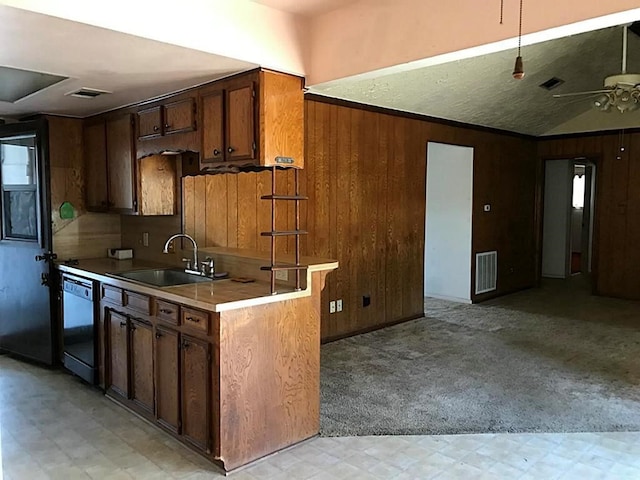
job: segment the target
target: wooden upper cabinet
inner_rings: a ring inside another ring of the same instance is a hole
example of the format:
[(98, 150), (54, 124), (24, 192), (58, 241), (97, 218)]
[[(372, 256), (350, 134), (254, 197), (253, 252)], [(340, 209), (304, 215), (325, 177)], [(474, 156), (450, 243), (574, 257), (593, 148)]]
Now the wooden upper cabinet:
[(175, 433), (180, 434), (180, 404), (179, 359), (180, 346), (178, 333), (168, 328), (156, 326), (155, 337), (155, 353), (156, 375), (155, 387), (156, 391), (157, 419), (158, 423)]
[(150, 413), (154, 413), (154, 393), (153, 348), (153, 331), (151, 325), (135, 319), (131, 319), (131, 357), (130, 361), (131, 365), (131, 399), (139, 406)]
[(254, 98), (255, 92), (253, 82), (249, 82), (246, 84), (227, 90), (226, 95), (227, 104), (226, 113), (227, 137), (226, 148), (227, 160), (231, 161), (236, 160), (250, 160), (255, 158), (256, 151), (254, 117), (255, 113), (254, 102)]
[(303, 84), (301, 78), (289, 75), (260, 70), (218, 82), (210, 87), (203, 88), (200, 94), (201, 168), (214, 167), (221, 162), (232, 162), (238, 166), (251, 165), (270, 166), (277, 165), (302, 167), (304, 163), (304, 113)]
[(157, 137), (162, 135), (162, 111), (160, 106), (140, 110), (137, 114), (138, 134), (138, 139), (145, 139)]
[(131, 116), (127, 114), (120, 117), (106, 121), (107, 155), (109, 205), (111, 209), (123, 212), (136, 210), (135, 191), (135, 157), (133, 141), (133, 129)]
[(251, 78), (241, 81), (235, 80), (226, 87), (201, 95), (202, 164), (211, 164), (219, 162), (246, 161), (253, 161), (256, 157), (255, 104), (255, 91), (254, 82)]
[(105, 122), (99, 122), (94, 124), (85, 125), (83, 135), (86, 190), (86, 209), (89, 211), (105, 211), (108, 207), (107, 168), (106, 137)]
[(187, 98), (189, 99), (182, 100), (164, 105), (164, 119), (163, 132), (165, 135), (196, 130), (195, 119), (195, 98)]
[(199, 450), (209, 453), (211, 452), (211, 439), (209, 394), (210, 390), (211, 366), (210, 343), (183, 334), (181, 347), (182, 357), (182, 430), (183, 438)]
[(201, 97), (201, 112), (202, 118), (201, 122), (202, 142), (202, 149), (201, 154), (202, 162), (207, 163), (224, 161), (225, 157), (224, 122), (224, 90), (219, 90)]
[(175, 215), (177, 212), (177, 161), (174, 155), (152, 155), (138, 160), (138, 173), (139, 183), (138, 190), (139, 194), (138, 205), (138, 213), (141, 215)]
[(196, 107), (195, 98), (188, 98), (140, 110), (137, 114), (138, 139), (143, 140), (150, 139), (166, 135), (184, 132), (192, 131), (196, 129)]
[(126, 317), (112, 310), (107, 308), (107, 323), (109, 344), (108, 353), (108, 371), (107, 388), (119, 395), (128, 398), (129, 394), (128, 345), (128, 321)]

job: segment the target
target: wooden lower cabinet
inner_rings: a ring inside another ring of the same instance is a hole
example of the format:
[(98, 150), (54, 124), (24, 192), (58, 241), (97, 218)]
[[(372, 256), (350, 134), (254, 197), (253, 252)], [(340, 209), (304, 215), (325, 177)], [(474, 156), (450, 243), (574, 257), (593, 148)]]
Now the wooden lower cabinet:
[(183, 334), (181, 345), (181, 366), (182, 416), (182, 435), (187, 441), (200, 450), (209, 453), (211, 452), (210, 404), (209, 399), (211, 371), (211, 364), (210, 343)]
[(105, 311), (108, 329), (108, 335), (109, 343), (107, 364), (109, 368), (107, 382), (107, 389), (125, 398), (129, 398), (128, 339), (128, 321), (127, 317), (107, 307)]
[(155, 338), (155, 357), (156, 417), (159, 424), (176, 434), (181, 433), (180, 390), (180, 348), (178, 332), (156, 325)]
[(155, 391), (154, 387), (153, 352), (153, 328), (151, 324), (132, 318), (130, 322), (131, 347), (130, 351), (131, 379), (131, 399), (140, 407), (150, 413), (154, 412), (155, 403), (154, 401)]

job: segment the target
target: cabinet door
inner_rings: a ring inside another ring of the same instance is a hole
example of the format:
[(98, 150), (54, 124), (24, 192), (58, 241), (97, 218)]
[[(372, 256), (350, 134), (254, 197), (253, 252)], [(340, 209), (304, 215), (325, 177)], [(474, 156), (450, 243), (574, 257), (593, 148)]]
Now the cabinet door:
[(181, 347), (182, 356), (182, 431), (184, 439), (200, 450), (211, 452), (210, 437), (210, 408), (209, 401), (211, 370), (210, 361), (210, 347), (207, 342), (183, 335)]
[(107, 176), (106, 138), (105, 123), (100, 121), (99, 123), (85, 126), (84, 131), (84, 155), (85, 169), (86, 191), (86, 209), (89, 211), (105, 211), (108, 206)]
[(206, 95), (201, 98), (201, 117), (202, 147), (201, 162), (208, 163), (223, 161), (225, 156), (224, 151), (224, 91), (218, 91), (213, 93)]
[(133, 211), (135, 206), (134, 167), (133, 130), (130, 115), (125, 115), (116, 119), (108, 121), (106, 125), (107, 153), (107, 161), (109, 185), (109, 204), (112, 209), (122, 211)]
[(154, 413), (154, 385), (153, 356), (153, 334), (151, 325), (135, 319), (131, 319), (131, 397), (136, 404), (151, 413)]
[(180, 349), (178, 332), (162, 327), (156, 327), (155, 340), (156, 384), (156, 412), (158, 422), (175, 433), (180, 433), (180, 404), (179, 363), (179, 353)]
[(195, 120), (195, 101), (192, 97), (188, 99), (166, 104), (164, 107), (164, 116), (165, 118), (163, 131), (165, 135), (176, 133), (192, 131), (196, 129)]
[(145, 139), (157, 137), (162, 134), (162, 115), (161, 107), (159, 106), (137, 112), (138, 139), (142, 140)]
[(129, 390), (128, 359), (128, 322), (126, 317), (110, 309), (107, 309), (108, 323), (107, 321), (109, 343), (108, 358), (109, 374), (107, 384), (108, 389), (128, 399)]
[(255, 158), (254, 99), (254, 89), (253, 82), (249, 82), (248, 84), (227, 90), (226, 99), (226, 127), (227, 131), (226, 154), (227, 161), (238, 160), (249, 160)]

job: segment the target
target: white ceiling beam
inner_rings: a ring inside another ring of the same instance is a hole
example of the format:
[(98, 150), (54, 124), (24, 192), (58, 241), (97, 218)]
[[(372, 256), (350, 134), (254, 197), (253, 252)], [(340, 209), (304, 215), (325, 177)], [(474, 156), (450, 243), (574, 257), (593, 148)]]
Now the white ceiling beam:
[(263, 5), (244, 0), (182, 0), (178, 1), (154, 0), (0, 0), (0, 4), (96, 26), (252, 63), (276, 70), (301, 75), (305, 74), (305, 47), (304, 36), (307, 30), (307, 19)]

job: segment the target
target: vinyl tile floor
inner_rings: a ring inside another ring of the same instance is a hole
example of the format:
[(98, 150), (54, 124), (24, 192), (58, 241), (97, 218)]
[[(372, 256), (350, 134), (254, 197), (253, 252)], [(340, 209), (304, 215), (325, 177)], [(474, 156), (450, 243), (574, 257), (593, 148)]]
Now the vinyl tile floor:
[[(222, 478), (222, 474), (200, 457), (183, 447), (173, 439), (104, 397), (99, 391), (88, 387), (75, 378), (60, 371), (41, 368), (0, 355), (0, 480), (81, 479), (180, 479), (196, 480)], [(500, 434), (316, 438), (266, 458), (230, 475), (233, 480), (276, 479), (614, 479), (640, 479), (640, 432), (626, 433), (516, 434)]]

